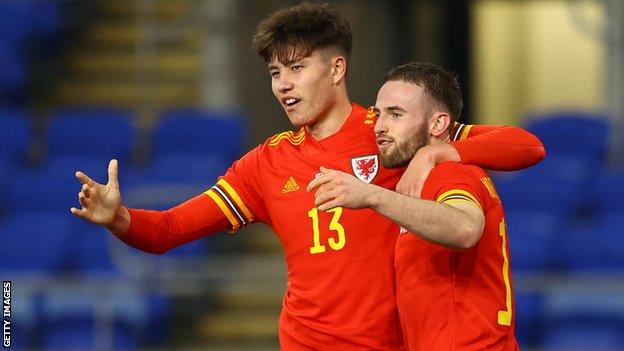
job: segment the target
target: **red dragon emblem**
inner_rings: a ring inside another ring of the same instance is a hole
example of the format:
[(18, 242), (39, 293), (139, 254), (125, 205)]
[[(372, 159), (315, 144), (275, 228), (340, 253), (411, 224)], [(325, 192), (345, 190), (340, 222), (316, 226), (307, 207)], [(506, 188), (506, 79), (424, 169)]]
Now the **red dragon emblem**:
[(351, 163), (353, 172), (356, 177), (365, 182), (370, 183), (375, 177), (378, 171), (378, 155), (368, 155), (370, 156), (365, 156), (351, 159)]

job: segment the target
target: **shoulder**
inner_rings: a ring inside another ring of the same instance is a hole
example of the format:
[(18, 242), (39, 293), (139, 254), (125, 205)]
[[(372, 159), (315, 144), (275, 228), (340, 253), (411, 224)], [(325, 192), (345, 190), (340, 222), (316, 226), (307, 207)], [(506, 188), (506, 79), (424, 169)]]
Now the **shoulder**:
[(474, 177), (478, 178), (486, 175), (485, 171), (481, 168), (477, 166), (471, 165), (462, 164), (457, 162), (445, 162), (435, 166), (431, 172), (430, 177), (445, 177), (452, 178), (461, 176), (465, 176)]
[(484, 209), (489, 206), (489, 201), (487, 196), (491, 182), (484, 170), (479, 167), (452, 162), (447, 162), (434, 167), (426, 181), (422, 193), (422, 198), (444, 203), (454, 201), (467, 201), (476, 204), (479, 208)]

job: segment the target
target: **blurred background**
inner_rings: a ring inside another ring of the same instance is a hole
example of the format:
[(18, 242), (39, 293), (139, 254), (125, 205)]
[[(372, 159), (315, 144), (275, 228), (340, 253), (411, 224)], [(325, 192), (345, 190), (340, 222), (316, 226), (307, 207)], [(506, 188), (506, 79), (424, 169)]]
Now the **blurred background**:
[[(189, 0), (83, 1), (51, 0), (0, 1), (0, 196), (1, 278), (12, 281), (12, 348), (22, 350), (277, 350), (277, 318), (285, 285), (285, 271), (280, 245), (268, 227), (255, 225), (232, 236), (224, 233), (180, 247), (160, 257), (126, 247), (105, 231), (72, 217), (68, 208), (77, 205), (79, 186), (72, 173), (78, 169), (105, 183), (107, 162), (112, 156), (120, 160), (123, 201), (130, 206), (164, 210), (207, 189), (241, 154), (276, 132), (292, 129), (271, 92), (265, 63), (249, 47), (257, 22), (274, 10), (298, 1)], [(413, 60), (433, 62), (459, 73), (465, 92), (464, 122), (520, 125), (541, 137), (548, 152), (546, 160), (528, 171), (493, 175), (506, 209), (517, 310), (517, 336), (524, 350), (623, 350), (624, 340), (624, 169), (624, 1), (486, 1), (424, 1), (338, 0), (329, 2), (347, 15), (355, 33), (349, 80), (351, 98), (364, 106), (371, 105), (385, 73), (393, 66)]]

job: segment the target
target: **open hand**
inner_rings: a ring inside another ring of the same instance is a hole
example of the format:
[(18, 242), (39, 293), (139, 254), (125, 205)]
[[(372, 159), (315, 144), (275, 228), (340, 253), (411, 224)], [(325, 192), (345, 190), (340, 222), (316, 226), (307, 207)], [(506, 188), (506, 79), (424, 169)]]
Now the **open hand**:
[(93, 180), (83, 172), (79, 171), (75, 173), (76, 178), (82, 183), (82, 188), (78, 194), (78, 198), (81, 205), (80, 209), (73, 207), (69, 210), (77, 217), (83, 218), (93, 223), (108, 226), (112, 223), (118, 210), (121, 205), (121, 197), (118, 179), (118, 161), (113, 159), (109, 162), (108, 169), (108, 182), (105, 186)]

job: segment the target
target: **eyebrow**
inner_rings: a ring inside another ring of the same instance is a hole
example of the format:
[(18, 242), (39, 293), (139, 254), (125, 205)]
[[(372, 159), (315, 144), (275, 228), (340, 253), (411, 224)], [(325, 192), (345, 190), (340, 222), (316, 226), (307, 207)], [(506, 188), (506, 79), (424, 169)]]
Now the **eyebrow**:
[[(306, 58), (304, 57), (305, 58), (297, 59), (292, 59), (281, 62), (284, 66), (288, 66), (293, 64), (299, 62), (303, 63), (304, 62)], [(269, 65), (268, 68), (268, 70), (274, 69), (278, 69), (280, 68), (276, 65)]]
[(399, 106), (390, 106), (385, 108), (386, 111), (395, 112), (407, 112), (407, 111)]

